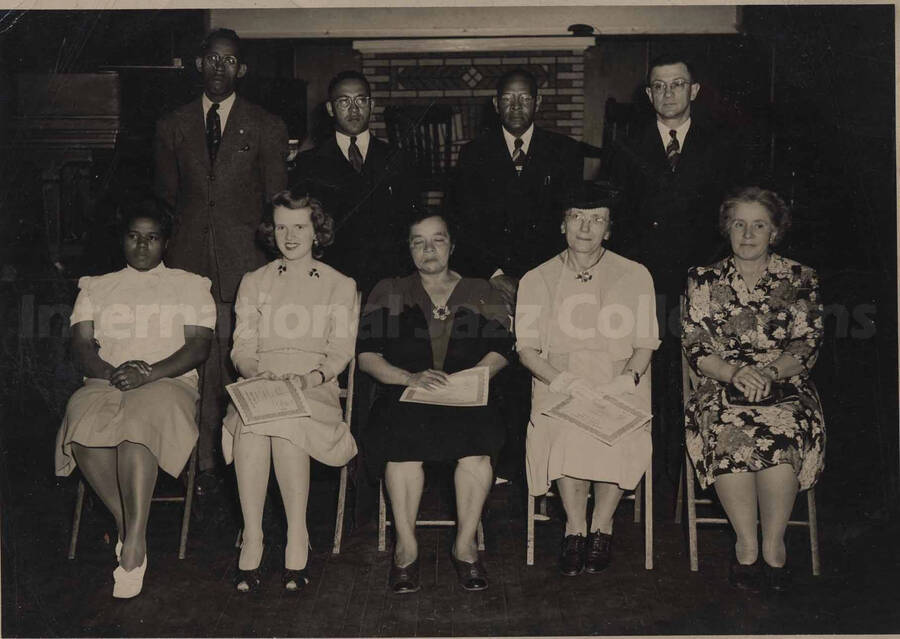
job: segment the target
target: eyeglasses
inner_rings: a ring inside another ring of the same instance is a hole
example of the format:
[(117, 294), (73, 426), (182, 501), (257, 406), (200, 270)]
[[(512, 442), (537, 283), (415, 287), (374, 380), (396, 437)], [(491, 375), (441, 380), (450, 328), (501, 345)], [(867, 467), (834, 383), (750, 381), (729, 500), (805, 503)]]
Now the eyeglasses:
[(370, 96), (360, 96), (349, 97), (351, 96), (341, 96), (333, 100), (334, 104), (339, 108), (343, 110), (349, 110), (351, 104), (355, 106), (359, 109), (362, 109), (369, 106), (372, 99)]
[(609, 218), (598, 214), (588, 214), (586, 213), (573, 211), (566, 214), (567, 220), (580, 224), (587, 222), (592, 225), (597, 226), (604, 224), (609, 224)]
[(499, 102), (502, 106), (509, 107), (517, 104), (526, 107), (530, 107), (534, 101), (534, 96), (527, 94), (504, 94), (500, 96)]
[(673, 80), (670, 84), (662, 81), (654, 81), (649, 85), (653, 93), (663, 95), (668, 91), (674, 94), (683, 90), (692, 83), (688, 80), (687, 80), (681, 78)]
[(218, 53), (209, 53), (204, 56), (205, 63), (211, 66), (218, 66), (220, 62), (227, 66), (232, 67), (237, 66), (238, 62), (237, 58), (233, 55), (220, 56)]

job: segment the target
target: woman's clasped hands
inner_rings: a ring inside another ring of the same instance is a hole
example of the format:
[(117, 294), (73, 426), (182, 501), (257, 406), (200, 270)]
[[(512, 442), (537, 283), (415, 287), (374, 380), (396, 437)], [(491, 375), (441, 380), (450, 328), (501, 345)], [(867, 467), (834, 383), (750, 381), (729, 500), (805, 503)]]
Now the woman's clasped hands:
[(558, 393), (567, 394), (573, 397), (587, 401), (592, 401), (606, 395), (618, 395), (635, 391), (632, 377), (627, 375), (621, 375), (615, 378), (609, 383), (597, 385), (593, 384), (587, 379), (574, 375), (568, 371), (564, 371), (555, 377), (550, 385), (550, 391)]
[(302, 390), (317, 386), (324, 382), (324, 376), (316, 369), (306, 374), (291, 373), (287, 373), (279, 375), (270, 371), (262, 371), (253, 376), (257, 379), (263, 379), (273, 381), (283, 380), (288, 381), (292, 379), (296, 380)]
[(750, 365), (742, 365), (733, 374), (730, 381), (736, 388), (742, 392), (749, 401), (754, 402), (760, 401), (769, 395), (771, 391), (772, 379), (762, 371)]
[(132, 390), (137, 388), (144, 384), (148, 379), (152, 371), (152, 366), (146, 362), (141, 360), (129, 360), (114, 368), (110, 374), (109, 379), (110, 384), (122, 391)]

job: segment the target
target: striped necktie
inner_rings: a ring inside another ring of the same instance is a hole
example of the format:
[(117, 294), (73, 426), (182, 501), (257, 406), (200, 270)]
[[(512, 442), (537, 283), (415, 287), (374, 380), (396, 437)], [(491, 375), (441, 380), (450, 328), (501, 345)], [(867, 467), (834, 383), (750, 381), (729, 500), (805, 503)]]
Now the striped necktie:
[(680, 156), (680, 146), (677, 137), (677, 131), (673, 129), (669, 131), (671, 139), (666, 147), (666, 158), (671, 168), (671, 172), (675, 172)]
[(527, 155), (523, 149), (523, 140), (520, 138), (515, 138), (514, 143), (514, 148), (512, 156), (513, 163), (519, 176), (521, 174), (524, 167)]

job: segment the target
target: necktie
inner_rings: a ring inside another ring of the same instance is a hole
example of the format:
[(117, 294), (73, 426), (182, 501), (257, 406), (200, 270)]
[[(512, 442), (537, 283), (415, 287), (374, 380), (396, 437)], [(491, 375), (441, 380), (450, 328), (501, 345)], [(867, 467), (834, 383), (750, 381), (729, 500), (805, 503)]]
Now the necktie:
[(518, 175), (520, 175), (524, 167), (527, 155), (522, 148), (523, 144), (523, 140), (517, 137), (514, 141), (514, 148), (512, 156), (513, 163), (516, 169)]
[(218, 110), (220, 105), (217, 103), (213, 103), (208, 111), (206, 119), (206, 136), (209, 155), (211, 164), (215, 162), (216, 157), (221, 140), (221, 124)]
[(360, 150), (356, 142), (358, 137), (354, 136), (350, 136), (350, 144), (348, 148), (348, 154), (349, 160), (354, 169), (357, 173), (361, 173), (362, 171), (364, 161)]
[(675, 171), (680, 155), (680, 146), (677, 137), (677, 130), (670, 130), (669, 133), (671, 139), (666, 147), (666, 158), (673, 172)]

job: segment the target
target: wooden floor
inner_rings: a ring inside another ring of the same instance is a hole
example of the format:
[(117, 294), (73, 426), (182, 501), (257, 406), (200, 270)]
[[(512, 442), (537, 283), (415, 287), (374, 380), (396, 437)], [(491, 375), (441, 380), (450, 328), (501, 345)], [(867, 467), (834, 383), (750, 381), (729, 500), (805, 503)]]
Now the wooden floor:
[[(421, 531), (422, 590), (414, 595), (394, 596), (386, 590), (390, 554), (376, 552), (376, 532), (372, 522), (348, 533), (340, 556), (330, 554), (336, 475), (315, 473), (309, 516), (313, 549), (309, 565), (312, 583), (299, 597), (285, 594), (280, 587), (284, 533), (276, 507), (266, 519), (268, 546), (264, 560), (265, 580), (261, 589), (249, 595), (238, 594), (232, 586), (237, 553), (233, 545), (238, 526), (226, 487), (220, 503), (201, 503), (193, 524), (186, 560), (176, 559), (180, 505), (155, 504), (151, 513), (149, 563), (143, 592), (136, 600), (112, 600), (113, 548), (103, 538), (112, 531), (110, 518), (97, 501), (85, 511), (77, 559), (65, 559), (76, 480), (53, 478), (48, 464), (52, 433), (37, 437), (24, 430), (6, 430), (2, 444), (3, 515), (3, 636), (417, 636), (769, 633), (888, 633), (900, 631), (897, 526), (840, 524), (840, 505), (829, 504), (827, 490), (820, 496), (823, 576), (811, 577), (808, 546), (801, 531), (790, 531), (789, 554), (796, 578), (793, 591), (777, 598), (746, 594), (729, 588), (725, 577), (730, 540), (724, 528), (702, 530), (700, 573), (689, 572), (684, 530), (672, 522), (670, 484), (658, 480), (655, 570), (643, 568), (643, 525), (632, 523), (632, 505), (623, 503), (616, 517), (613, 565), (603, 574), (564, 578), (557, 573), (555, 561), (563, 524), (558, 517), (536, 527), (536, 566), (526, 567), (522, 492), (512, 485), (494, 487), (484, 515), (487, 550), (483, 555), (491, 585), (485, 593), (468, 593), (459, 588), (449, 557), (452, 531), (430, 529)], [(426, 508), (442, 509), (439, 480), (429, 487)]]

